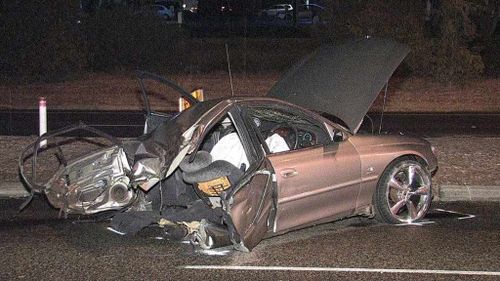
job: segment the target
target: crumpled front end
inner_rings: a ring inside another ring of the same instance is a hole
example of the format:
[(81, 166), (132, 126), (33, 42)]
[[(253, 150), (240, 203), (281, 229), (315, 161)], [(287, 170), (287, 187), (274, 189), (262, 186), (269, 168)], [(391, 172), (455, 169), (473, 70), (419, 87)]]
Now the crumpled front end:
[[(190, 147), (190, 140), (195, 127), (189, 129), (183, 134), (169, 135), (170, 146), (165, 143), (159, 143), (155, 134), (122, 142), (94, 128), (82, 124), (67, 128), (42, 136), (24, 150), (19, 161), (19, 170), (22, 179), (32, 193), (45, 193), (51, 205), (65, 213), (72, 214), (93, 214), (104, 211), (120, 210), (133, 204), (138, 196), (138, 188), (146, 191), (171, 173), (171, 166), (177, 165)], [(112, 142), (112, 144), (74, 159), (66, 160), (59, 143), (49, 143), (46, 148), (40, 148), (40, 143), (45, 140), (51, 139), (77, 130), (85, 130), (90, 131)], [(49, 164), (40, 159), (39, 154), (43, 152), (49, 153), (56, 149), (55, 153), (60, 163), (54, 175), (45, 175), (46, 182), (41, 182), (40, 175), (37, 175), (37, 171), (40, 166)], [(27, 158), (32, 160), (32, 167), (30, 176), (25, 172)], [(169, 132), (179, 132), (170, 128)]]
[(130, 186), (130, 178), (126, 175), (131, 172), (123, 147), (113, 146), (86, 156), (70, 163), (66, 167), (62, 167), (50, 180), (46, 185), (45, 193), (51, 205), (66, 213), (89, 214), (111, 210), (118, 210), (131, 204), (136, 197), (136, 193)]
[[(153, 224), (163, 229), (166, 237), (187, 239), (204, 250), (232, 245), (239, 250), (249, 251), (264, 237), (271, 225), (267, 218), (275, 206), (270, 164), (266, 161), (256, 161), (244, 171), (245, 166), (239, 168), (227, 161), (208, 158), (200, 162), (197, 156), (211, 154), (201, 149), (213, 139), (206, 134), (207, 124), (226, 104), (214, 108), (211, 104), (200, 103), (170, 120), (164, 122), (153, 131), (137, 138), (120, 141), (90, 127), (78, 126), (68, 130), (87, 129), (112, 141), (112, 145), (104, 147), (69, 161), (59, 156), (60, 163), (42, 179), (37, 178), (36, 167), (46, 165), (42, 158), (37, 160), (37, 154), (40, 149), (40, 142), (69, 131), (65, 130), (42, 136), (22, 153), (19, 165), (21, 176), (31, 191), (46, 194), (49, 203), (65, 214), (89, 215), (113, 210), (110, 229), (118, 233), (132, 235)], [(24, 174), (24, 161), (31, 153), (33, 161), (31, 178)], [(205, 117), (200, 120), (207, 111), (213, 112)], [(54, 143), (49, 142), (48, 149)]]

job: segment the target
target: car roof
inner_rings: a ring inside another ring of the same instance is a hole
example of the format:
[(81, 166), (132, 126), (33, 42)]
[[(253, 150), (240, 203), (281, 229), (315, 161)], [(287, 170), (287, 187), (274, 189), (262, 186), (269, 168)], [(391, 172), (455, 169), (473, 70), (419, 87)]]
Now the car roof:
[(280, 104), (281, 106), (288, 107), (298, 110), (310, 115), (315, 116), (316, 119), (326, 122), (332, 125), (334, 124), (344, 130), (348, 131), (348, 130), (342, 120), (330, 115), (329, 118), (323, 116), (323, 112), (317, 112), (305, 107), (288, 102), (278, 98), (269, 97), (265, 96), (237, 96), (233, 97), (225, 97), (201, 102), (201, 104), (210, 103), (210, 107), (205, 107), (207, 113), (212, 108), (218, 106), (222, 103), (226, 103), (227, 106), (238, 105), (262, 105), (263, 103), (267, 104), (272, 105)]

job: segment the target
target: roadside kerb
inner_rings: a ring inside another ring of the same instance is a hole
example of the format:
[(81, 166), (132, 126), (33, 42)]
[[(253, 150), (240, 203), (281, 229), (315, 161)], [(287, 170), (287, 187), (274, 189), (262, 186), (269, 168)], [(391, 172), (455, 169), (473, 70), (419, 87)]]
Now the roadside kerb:
[[(442, 185), (437, 188), (439, 195), (435, 197), (435, 201), (441, 201), (445, 202), (454, 201), (493, 201), (500, 202), (500, 186), (483, 186), (461, 185)], [(29, 192), (25, 188), (20, 182), (0, 182), (0, 198), (20, 198), (29, 196)]]
[(23, 185), (19, 182), (0, 182), (0, 198), (20, 198), (29, 196), (29, 193)]
[(438, 190), (439, 196), (439, 201), (445, 201), (443, 202), (452, 201), (500, 201), (500, 186), (483, 186), (461, 185), (441, 185)]

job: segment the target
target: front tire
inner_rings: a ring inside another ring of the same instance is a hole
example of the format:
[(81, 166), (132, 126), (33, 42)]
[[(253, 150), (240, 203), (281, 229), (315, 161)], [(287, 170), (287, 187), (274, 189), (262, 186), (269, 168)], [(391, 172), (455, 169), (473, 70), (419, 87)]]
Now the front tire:
[(377, 186), (373, 199), (374, 202), (375, 216), (380, 221), (394, 224), (401, 223), (412, 223), (421, 220), (426, 214), (429, 209), (432, 200), (431, 175), (422, 164), (409, 158), (402, 158), (394, 161), (388, 166), (382, 175)]

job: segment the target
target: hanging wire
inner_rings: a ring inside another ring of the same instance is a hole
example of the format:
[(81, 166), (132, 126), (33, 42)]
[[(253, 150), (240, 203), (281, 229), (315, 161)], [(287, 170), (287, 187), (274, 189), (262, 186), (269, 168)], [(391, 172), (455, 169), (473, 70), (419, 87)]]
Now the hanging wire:
[(160, 198), (160, 211), (159, 209), (160, 215), (162, 215), (163, 207), (163, 199), (162, 184), (162, 180), (159, 181)]
[(380, 120), (379, 128), (378, 133), (380, 136), (381, 132), (383, 119), (385, 110), (387, 94), (388, 85), (388, 81), (385, 85), (384, 96), (383, 106), (381, 115)]

